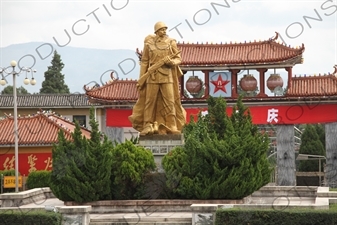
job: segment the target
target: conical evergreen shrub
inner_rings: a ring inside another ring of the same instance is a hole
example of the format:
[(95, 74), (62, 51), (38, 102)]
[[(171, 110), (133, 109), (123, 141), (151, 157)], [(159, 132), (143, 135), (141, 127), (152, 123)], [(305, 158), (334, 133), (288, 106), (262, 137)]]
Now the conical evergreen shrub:
[(183, 133), (184, 133), (185, 145), (181, 147), (177, 147), (163, 157), (162, 163), (167, 177), (167, 185), (179, 198), (196, 199), (240, 199), (252, 193), (269, 182), (270, 176), (270, 171), (266, 153), (268, 149), (269, 141), (268, 137), (259, 132), (257, 126), (252, 124), (252, 119), (249, 110), (242, 104), (242, 97), (239, 98), (236, 104), (233, 108), (233, 112), (230, 117), (226, 112), (226, 103), (224, 99), (210, 97), (208, 100), (208, 114), (204, 116), (199, 115), (196, 123), (191, 117), (190, 123), (185, 126)]
[(93, 108), (90, 108), (90, 114), (91, 136), (90, 140), (86, 139), (82, 134), (79, 124), (75, 121), (75, 129), (72, 135), (72, 140), (66, 140), (62, 130), (59, 131), (58, 143), (53, 146), (52, 154), (53, 162), (53, 167), (51, 175), (51, 189), (56, 197), (64, 201), (75, 201), (80, 203), (83, 202), (95, 201), (110, 198), (111, 182), (110, 178), (112, 162), (111, 155), (112, 144), (105, 136), (102, 142), (101, 137), (98, 131), (98, 123), (95, 121)]

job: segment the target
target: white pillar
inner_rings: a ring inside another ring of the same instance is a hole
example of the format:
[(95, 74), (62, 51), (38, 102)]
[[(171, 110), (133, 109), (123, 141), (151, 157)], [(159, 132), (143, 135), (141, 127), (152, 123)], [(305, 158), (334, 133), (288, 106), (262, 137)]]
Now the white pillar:
[(294, 125), (277, 125), (277, 174), (278, 172), (277, 181), (277, 186), (296, 186), (296, 173), (295, 160), (294, 137)]

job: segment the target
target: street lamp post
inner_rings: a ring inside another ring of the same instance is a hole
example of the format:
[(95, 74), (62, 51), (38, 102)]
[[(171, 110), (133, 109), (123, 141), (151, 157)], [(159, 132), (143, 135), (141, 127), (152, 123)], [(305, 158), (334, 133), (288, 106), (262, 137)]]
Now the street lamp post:
[[(26, 71), (26, 77), (23, 83), (27, 85), (27, 84), (31, 83), (31, 85), (35, 85), (36, 81), (33, 76), (33, 72), (37, 71), (30, 68), (21, 67), (18, 73), (15, 69), (17, 62), (13, 60), (12, 62), (11, 60), (10, 67), (13, 67), (11, 72), (6, 72), (9, 67), (3, 68), (0, 67), (0, 71), (1, 77), (0, 83), (3, 87), (7, 83), (6, 78), (7, 76), (12, 75), (13, 79), (13, 88), (14, 108), (14, 132), (15, 152), (15, 190), (16, 194), (19, 190), (18, 189), (18, 181), (19, 165), (18, 160), (19, 162), (18, 151), (18, 130), (17, 109), (17, 97), (16, 80), (16, 76), (20, 76), (19, 75), (22, 71)], [(27, 73), (28, 73), (31, 72), (32, 76), (32, 80), (28, 81), (30, 80), (27, 78)], [(8, 75), (3, 75), (6, 74)]]

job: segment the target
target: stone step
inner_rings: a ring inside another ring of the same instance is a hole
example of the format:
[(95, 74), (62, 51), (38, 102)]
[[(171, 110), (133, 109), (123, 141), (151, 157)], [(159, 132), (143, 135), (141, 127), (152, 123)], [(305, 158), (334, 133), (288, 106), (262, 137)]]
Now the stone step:
[(163, 218), (157, 218), (153, 217), (151, 218), (146, 218), (148, 219), (143, 218), (139, 219), (129, 219), (131, 218), (125, 219), (118, 219), (114, 218), (108, 219), (96, 219), (92, 220), (91, 218), (89, 225), (125, 225), (130, 224), (137, 225), (135, 224), (144, 225), (191, 225), (192, 223), (192, 218)]
[(114, 222), (169, 222), (182, 221), (187, 222), (192, 220), (192, 218), (172, 218), (156, 217), (152, 217), (132, 218), (120, 218), (110, 217), (107, 217), (103, 218), (97, 218), (95, 219), (91, 218), (90, 221), (93, 222), (107, 222), (105, 221)]
[(184, 221), (166, 222), (90, 222), (89, 225), (137, 225), (135, 224), (142, 225), (190, 225), (192, 224), (192, 220), (188, 222)]
[(284, 196), (291, 197), (316, 197), (317, 193), (317, 187), (315, 186), (280, 186), (276, 187), (272, 186), (265, 186), (251, 194), (251, 197), (286, 197)]
[(139, 214), (133, 213), (127, 213), (105, 214), (90, 214), (90, 225), (113, 225), (120, 224), (118, 225), (127, 224), (152, 225), (192, 225), (192, 213), (188, 212), (184, 213), (177, 213), (159, 212), (150, 214), (140, 213)]

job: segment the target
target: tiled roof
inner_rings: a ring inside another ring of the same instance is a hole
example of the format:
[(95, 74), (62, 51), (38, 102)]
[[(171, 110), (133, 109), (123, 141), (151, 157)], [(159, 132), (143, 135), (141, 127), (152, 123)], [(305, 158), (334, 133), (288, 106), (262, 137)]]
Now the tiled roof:
[(296, 77), (292, 77), (291, 84), (292, 85), (288, 88), (286, 96), (336, 96), (337, 94), (337, 66), (335, 66), (335, 70), (332, 74), (324, 75), (318, 74), (320, 75), (306, 76)]
[[(76, 125), (65, 118), (59, 117), (53, 114), (38, 112), (37, 114), (30, 116), (18, 117), (18, 125), (19, 145), (28, 145), (32, 146), (41, 145), (51, 145), (58, 142), (58, 133), (60, 129), (63, 129), (66, 139), (71, 140), (72, 136), (71, 135)], [(0, 120), (0, 145), (9, 145), (14, 146), (14, 116), (8, 116), (4, 119)], [(81, 128), (82, 133), (85, 137), (90, 138), (90, 131), (84, 128)]]
[[(82, 107), (90, 107), (92, 104), (88, 100), (85, 94), (33, 94), (29, 95), (17, 95), (18, 108), (22, 108), (26, 107), (33, 108), (44, 108), (49, 107), (54, 108), (61, 107), (65, 108)], [(3, 108), (13, 108), (13, 95), (9, 95), (0, 95), (0, 106)]]
[[(305, 49), (303, 44), (299, 47), (291, 47), (276, 41), (278, 38), (278, 34), (276, 31), (276, 36), (268, 40), (239, 43), (211, 44), (207, 43), (178, 43), (177, 45), (179, 50), (181, 50), (181, 55), (182, 61), (181, 66), (237, 66), (244, 65), (246, 66), (252, 64), (262, 64), (266, 65), (271, 64), (282, 64), (289, 63), (293, 65), (297, 63), (301, 63), (302, 55)], [(140, 58), (142, 53), (137, 50), (137, 53)]]
[(87, 90), (86, 93), (89, 99), (96, 99), (112, 101), (124, 101), (133, 100), (131, 101), (137, 100), (139, 95), (137, 89), (137, 80), (114, 80), (107, 83), (107, 84), (100, 87), (95, 87), (91, 89), (86, 87), (84, 88)]

